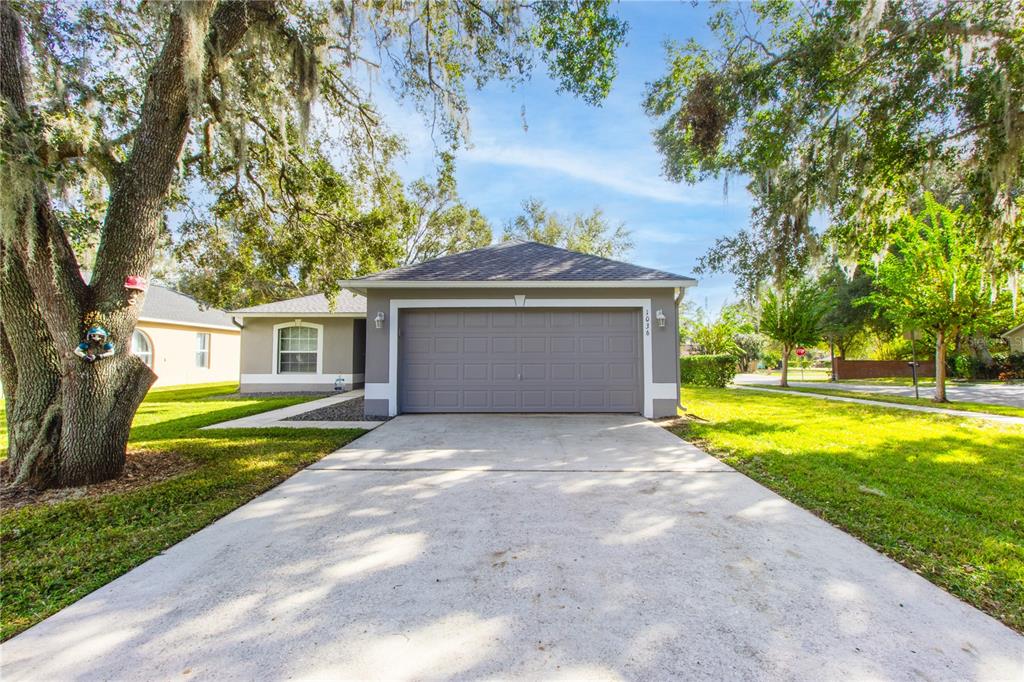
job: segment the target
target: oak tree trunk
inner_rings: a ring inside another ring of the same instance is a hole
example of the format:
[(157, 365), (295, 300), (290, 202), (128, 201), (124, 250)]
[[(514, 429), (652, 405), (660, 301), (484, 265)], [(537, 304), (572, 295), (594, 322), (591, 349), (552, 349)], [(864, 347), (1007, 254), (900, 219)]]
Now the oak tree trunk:
[[(127, 351), (143, 300), (123, 287), (126, 275), (149, 276), (152, 267), (159, 226), (189, 128), (189, 89), (184, 72), (188, 35), (197, 29), (205, 33), (206, 83), (212, 76), (214, 62), (238, 46), (251, 24), (276, 20), (276, 5), (260, 1), (218, 3), (212, 13), (195, 14), (186, 28), (180, 7), (169, 15), (165, 41), (149, 70), (144, 99), (126, 160), (108, 163), (109, 199), (91, 281), (86, 283), (63, 226), (52, 210), (46, 178), (32, 159), (47, 155), (46, 141), (18, 131), (31, 130), (38, 113), (29, 106), (28, 66), (21, 18), (9, 2), (0, 0), (0, 122), (4, 155), (3, 178), (18, 177), (29, 190), (1, 188), (15, 218), (0, 231), (0, 368), (9, 434), (9, 467), (16, 483), (39, 488), (82, 485), (114, 478), (122, 473), (131, 422), (138, 407), (156, 377), (143, 362)], [(90, 314), (100, 314), (116, 348), (114, 355), (89, 364), (74, 354)]]

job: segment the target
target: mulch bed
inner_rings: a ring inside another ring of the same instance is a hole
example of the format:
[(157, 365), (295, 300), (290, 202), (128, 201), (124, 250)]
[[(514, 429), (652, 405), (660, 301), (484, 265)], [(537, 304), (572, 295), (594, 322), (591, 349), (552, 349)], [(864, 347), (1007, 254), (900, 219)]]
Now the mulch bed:
[(364, 398), (360, 397), (330, 405), (287, 418), (281, 421), (387, 421), (389, 417), (364, 416)]
[(78, 487), (53, 489), (40, 491), (27, 487), (11, 485), (11, 476), (7, 461), (0, 462), (0, 509), (7, 511), (30, 505), (51, 505), (69, 500), (98, 497), (116, 493), (123, 493), (175, 477), (196, 467), (195, 463), (176, 453), (170, 452), (128, 452), (124, 471), (120, 477), (106, 482)]

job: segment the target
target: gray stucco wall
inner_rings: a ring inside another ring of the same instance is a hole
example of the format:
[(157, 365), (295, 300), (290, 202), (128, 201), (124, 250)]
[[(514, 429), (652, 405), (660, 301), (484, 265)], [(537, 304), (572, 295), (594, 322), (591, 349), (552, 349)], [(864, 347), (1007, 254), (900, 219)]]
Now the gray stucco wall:
[[(333, 377), (339, 375), (358, 375), (363, 373), (364, 366), (363, 353), (365, 342), (365, 320), (350, 318), (301, 316), (302, 321), (323, 326), (323, 349), (322, 368), (323, 384), (262, 382), (257, 379), (247, 380), (246, 375), (271, 375), (273, 370), (274, 342), (274, 325), (295, 321), (296, 315), (287, 317), (244, 318), (241, 336), (241, 356), (240, 365), (242, 392), (288, 392), (303, 391), (328, 392), (333, 390)], [(363, 385), (360, 377), (353, 376), (355, 387)]]
[[(675, 383), (678, 390), (678, 312), (674, 301), (675, 288), (622, 288), (607, 287), (603, 288), (571, 289), (567, 288), (547, 289), (484, 288), (432, 289), (368, 289), (367, 294), (367, 320), (371, 320), (381, 311), (386, 317), (383, 329), (376, 329), (371, 321), (367, 326), (365, 381), (369, 383), (385, 384), (389, 382), (389, 336), (394, 326), (390, 311), (390, 299), (484, 299), (509, 300), (516, 294), (526, 295), (528, 308), (530, 299), (650, 299), (651, 307), (652, 372), (654, 383)], [(676, 415), (677, 399), (658, 399), (654, 401), (655, 417)], [(387, 414), (388, 401), (380, 399), (367, 399), (366, 412), (371, 415)], [(655, 312), (660, 309), (666, 317), (666, 327), (657, 327)]]

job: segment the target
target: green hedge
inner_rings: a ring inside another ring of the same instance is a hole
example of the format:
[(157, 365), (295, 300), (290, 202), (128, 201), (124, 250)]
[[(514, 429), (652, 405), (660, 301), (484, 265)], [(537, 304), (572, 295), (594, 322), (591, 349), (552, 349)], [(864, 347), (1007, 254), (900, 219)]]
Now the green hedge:
[(736, 373), (736, 358), (728, 354), (717, 354), (713, 355), (701, 355), (685, 356), (680, 358), (680, 379), (682, 384), (711, 387), (724, 387), (732, 380)]

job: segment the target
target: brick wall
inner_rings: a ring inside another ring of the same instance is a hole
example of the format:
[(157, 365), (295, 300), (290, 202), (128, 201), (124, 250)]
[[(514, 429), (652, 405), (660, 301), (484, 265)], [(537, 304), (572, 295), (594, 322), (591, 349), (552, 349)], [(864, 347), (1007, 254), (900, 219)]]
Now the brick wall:
[[(836, 378), (840, 380), (891, 377), (912, 377), (912, 371), (907, 361), (899, 360), (882, 360), (878, 361), (866, 360), (846, 360), (842, 358), (834, 359)], [(918, 377), (934, 377), (935, 371), (934, 360), (919, 360)]]

